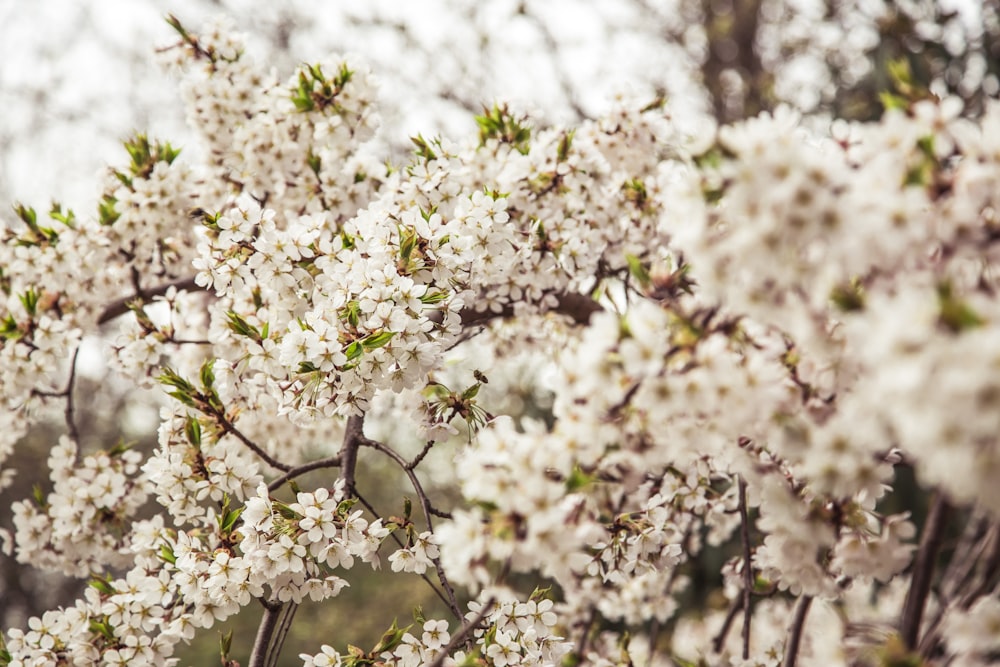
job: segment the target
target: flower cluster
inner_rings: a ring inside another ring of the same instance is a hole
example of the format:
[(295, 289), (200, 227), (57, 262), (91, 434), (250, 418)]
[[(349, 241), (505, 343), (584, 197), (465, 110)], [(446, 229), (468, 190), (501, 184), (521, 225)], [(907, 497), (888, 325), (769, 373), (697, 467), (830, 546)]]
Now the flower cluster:
[[(464, 143), (414, 136), (415, 156), (404, 165), (382, 164), (369, 154), (377, 122), (372, 73), (349, 58), (302, 66), (284, 83), (252, 62), (241, 40), (219, 27), (195, 34), (171, 18), (180, 42), (167, 49), (204, 150), (199, 156), (137, 134), (125, 144), (130, 162), (109, 172), (95, 216), (84, 219), (53, 205), (47, 216), (18, 205), (18, 224), (0, 234), (0, 491), (14, 478), (6, 464), (15, 441), (59, 404), (68, 433), (49, 452), (51, 491), (14, 505), (14, 533), (0, 535), (17, 560), (90, 580), (85, 596), (7, 633), (0, 665), (170, 664), (176, 645), (257, 601), (269, 612), (336, 597), (355, 563), (423, 576), (460, 623), (420, 617), (411, 628), (392, 627), (372, 651), (326, 645), (304, 665), (604, 665), (667, 662), (733, 665), (918, 663), (922, 657), (983, 665), (996, 651), (1000, 443), (1000, 286), (997, 282), (1000, 103), (989, 102), (981, 120), (964, 120), (948, 100), (912, 99), (871, 124), (838, 124), (825, 134), (784, 110), (690, 137), (660, 99), (646, 105), (620, 100), (606, 116), (571, 128), (542, 126), (499, 103), (478, 116), (479, 135)], [(129, 384), (165, 386), (156, 450), (81, 451), (74, 411), (75, 354), (85, 340), (105, 346)], [(405, 500), (403, 516), (382, 515), (366, 501), (357, 469), (377, 458), (402, 473), (418, 501)], [(265, 621), (252, 661), (265, 665), (281, 639)], [(932, 499), (926, 513), (898, 487), (903, 468)], [(949, 518), (958, 517), (960, 547), (940, 553)], [(149, 519), (137, 519), (147, 497), (156, 500)], [(325, 476), (304, 490), (306, 473)]]

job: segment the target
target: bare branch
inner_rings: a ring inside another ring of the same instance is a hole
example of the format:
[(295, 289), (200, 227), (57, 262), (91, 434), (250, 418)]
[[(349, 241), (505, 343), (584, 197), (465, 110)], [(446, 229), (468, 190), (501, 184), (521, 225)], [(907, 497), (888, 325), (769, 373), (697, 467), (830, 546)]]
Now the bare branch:
[(214, 408), (210, 408), (208, 414), (216, 419), (217, 423), (222, 427), (224, 432), (234, 436), (272, 467), (287, 473), (292, 470), (292, 466), (281, 462), (271, 456), (262, 448), (251, 440), (236, 427), (221, 410)]
[[(600, 304), (589, 296), (572, 292), (561, 292), (555, 294), (558, 301), (557, 306), (549, 311), (569, 316), (576, 323), (582, 325), (588, 324), (592, 316), (603, 309)], [(499, 312), (490, 310), (477, 310), (473, 307), (466, 307), (461, 312), (463, 326), (472, 326), (484, 324), (494, 319), (503, 319), (512, 317), (514, 313), (513, 305), (506, 305)]]
[(273, 480), (268, 486), (268, 491), (273, 492), (280, 488), (283, 484), (290, 480), (314, 470), (326, 468), (338, 467), (342, 464), (340, 455), (334, 456), (310, 462), (301, 465), (290, 469), (279, 477)]
[[(383, 443), (365, 438), (365, 444), (383, 453), (397, 463), (407, 476), (419, 500), (425, 520), (428, 531), (433, 532), (432, 513), (429, 499), (419, 479), (410, 467), (405, 459), (389, 446)], [(438, 558), (432, 558), (441, 584), (447, 594), (452, 610), (460, 619), (462, 615), (453, 589), (445, 574)]]
[(794, 667), (796, 663), (797, 657), (805, 622), (812, 600), (812, 596), (803, 596), (799, 599), (796, 609), (792, 625), (789, 632), (789, 637), (786, 643), (785, 653), (783, 663), (783, 667)]
[(340, 456), (342, 463), (342, 477), (345, 482), (346, 491), (350, 494), (355, 494), (356, 479), (355, 479), (358, 449), (366, 440), (363, 434), (364, 422), (364, 416), (351, 416), (347, 422)]
[(745, 660), (749, 659), (750, 636), (752, 615), (751, 602), (751, 596), (754, 580), (751, 559), (751, 549), (749, 531), (749, 522), (747, 506), (747, 487), (745, 479), (742, 475), (738, 478), (739, 510), (741, 521), (741, 539), (743, 551), (743, 582), (744, 586), (742, 594), (743, 618), (742, 638), (743, 642), (742, 651), (742, 658)]
[(713, 641), (713, 648), (716, 653), (721, 653), (723, 647), (727, 636), (737, 613), (742, 609), (745, 601), (743, 595), (735, 598), (730, 606), (721, 628)]
[(265, 604), (263, 616), (259, 625), (249, 662), (249, 667), (265, 667), (268, 655), (268, 650), (273, 635), (278, 623), (282, 608)]
[(491, 597), (481, 608), (475, 617), (465, 622), (456, 634), (452, 636), (448, 644), (444, 646), (434, 659), (425, 667), (440, 667), (452, 651), (472, 633), (480, 624), (494, 604), (495, 599)]
[(116, 300), (107, 306), (100, 314), (97, 321), (99, 325), (104, 324), (120, 316), (129, 312), (129, 305), (138, 299), (144, 302), (148, 301), (157, 296), (161, 296), (173, 287), (180, 291), (203, 290), (196, 284), (194, 276), (177, 280), (148, 289), (140, 290), (133, 295)]
[(911, 650), (917, 648), (921, 622), (926, 600), (929, 595), (938, 552), (940, 548), (944, 529), (950, 510), (950, 506), (943, 492), (938, 491), (933, 502), (924, 526), (911, 577), (911, 583), (905, 599), (903, 612), (900, 622), (900, 636), (906, 647)]
[(299, 605), (293, 601), (285, 604), (281, 612), (281, 616), (276, 633), (274, 635), (270, 646), (268, 652), (266, 667), (275, 667), (288, 634), (294, 617)]

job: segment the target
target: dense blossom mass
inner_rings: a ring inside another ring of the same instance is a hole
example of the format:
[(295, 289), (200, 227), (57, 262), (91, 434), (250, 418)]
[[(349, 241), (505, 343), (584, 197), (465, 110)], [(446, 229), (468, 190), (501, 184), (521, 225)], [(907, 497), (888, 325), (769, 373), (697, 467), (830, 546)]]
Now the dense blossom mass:
[[(879, 122), (811, 132), (797, 115), (781, 110), (716, 130), (701, 119), (674, 118), (664, 100), (618, 100), (610, 114), (575, 128), (539, 127), (501, 104), (484, 110), (472, 142), (416, 137), (413, 161), (393, 166), (365, 150), (378, 125), (375, 79), (359, 62), (337, 59), (302, 67), (285, 82), (251, 60), (240, 39), (219, 28), (195, 34), (174, 21), (180, 42), (165, 51), (202, 146), (194, 163), (169, 144), (139, 134), (126, 143), (129, 163), (109, 170), (94, 216), (19, 207), (0, 235), (0, 490), (14, 479), (7, 461), (16, 443), (54, 406), (64, 413), (66, 432), (51, 446), (47, 490), (13, 504), (13, 532), (2, 534), (5, 553), (23, 563), (91, 581), (82, 599), (6, 632), (0, 665), (171, 665), (177, 645), (252, 604), (265, 608), (250, 664), (268, 665), (296, 603), (337, 597), (347, 570), (362, 565), (425, 576), (454, 614), (390, 628), (376, 647), (343, 649), (353, 638), (332, 636), (301, 657), (304, 665), (874, 665), (987, 664), (1000, 650), (996, 563), (1000, 547), (1000, 308), (996, 266), (1000, 235), (1000, 102), (972, 121), (950, 100), (896, 98)], [(101, 341), (119, 374), (134, 386), (164, 386), (156, 449), (147, 455), (124, 446), (82, 452), (72, 404), (77, 352), (85, 341)], [(378, 514), (355, 477), (359, 449), (370, 449), (402, 470), (412, 488), (403, 514)], [(431, 450), (445, 450), (451, 463), (444, 483), (424, 459)], [(903, 497), (894, 490), (902, 470), (913, 471), (920, 490)], [(443, 483), (461, 500), (446, 509), (432, 503)], [(325, 485), (302, 489), (296, 478), (324, 470)], [(947, 530), (958, 546), (940, 549)]]

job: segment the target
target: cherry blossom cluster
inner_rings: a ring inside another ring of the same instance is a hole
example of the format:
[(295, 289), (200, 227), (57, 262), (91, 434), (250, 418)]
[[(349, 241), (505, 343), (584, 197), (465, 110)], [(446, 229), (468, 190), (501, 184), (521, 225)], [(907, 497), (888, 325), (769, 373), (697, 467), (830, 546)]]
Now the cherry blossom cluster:
[[(546, 126), (500, 103), (482, 110), (478, 136), (464, 142), (414, 136), (414, 157), (400, 166), (374, 158), (370, 143), (378, 125), (373, 74), (351, 58), (300, 66), (285, 82), (252, 61), (241, 38), (219, 25), (196, 34), (171, 17), (179, 41), (165, 51), (202, 144), (188, 152), (138, 134), (125, 143), (129, 162), (108, 171), (94, 217), (16, 206), (17, 221), (0, 234), (0, 492), (14, 479), (6, 461), (20, 437), (59, 408), (68, 432), (49, 451), (50, 489), (13, 505), (14, 532), (0, 535), (17, 561), (90, 580), (83, 598), (6, 632), (0, 665), (172, 664), (177, 645), (252, 604), (265, 609), (250, 665), (270, 664), (297, 603), (337, 597), (356, 563), (422, 576), (455, 617), (392, 627), (370, 652), (338, 636), (302, 657), (304, 665), (578, 665), (659, 664), (782, 665), (985, 664), (997, 652), (1000, 437), (1000, 304), (996, 270), (1000, 192), (1000, 101), (972, 121), (950, 100), (897, 100), (877, 123), (833, 125), (827, 133), (784, 109), (725, 127), (675, 117), (663, 100), (618, 100), (606, 115), (573, 128)], [(155, 450), (82, 451), (73, 410), (77, 353), (85, 339), (104, 346), (117, 374), (133, 386), (163, 386)], [(379, 513), (356, 474), (361, 450), (400, 473), (409, 487), (401, 516)], [(904, 469), (920, 488), (909, 499), (897, 488)], [(941, 550), (949, 530), (959, 546)]]
[[(441, 659), (443, 664), (452, 667), (479, 659), (500, 667), (511, 665), (556, 665), (572, 646), (552, 633), (557, 620), (552, 600), (537, 590), (524, 602), (508, 589), (494, 589), (486, 600), (470, 602), (464, 625), (458, 632), (464, 634), (467, 648), (450, 655), (442, 652), (452, 644), (448, 621), (439, 619), (423, 620), (419, 630), (392, 628), (369, 656), (383, 664), (398, 667), (417, 667)], [(368, 656), (355, 654), (342, 655), (329, 645), (323, 645), (320, 654), (301, 654), (305, 667), (329, 667), (354, 664)]]

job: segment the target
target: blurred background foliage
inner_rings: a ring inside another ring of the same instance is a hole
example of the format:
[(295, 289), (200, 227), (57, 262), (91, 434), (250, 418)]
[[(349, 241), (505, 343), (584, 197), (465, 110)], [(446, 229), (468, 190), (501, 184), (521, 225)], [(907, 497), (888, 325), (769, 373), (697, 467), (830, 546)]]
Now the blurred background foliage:
[[(825, 123), (837, 118), (871, 120), (882, 114), (881, 94), (959, 96), (972, 116), (1000, 89), (1000, 0), (529, 0), (323, 3), (250, 0), (177, 0), (168, 6), (150, 0), (83, 3), (41, 0), (0, 6), (0, 200), (39, 204), (54, 197), (74, 206), (89, 206), (97, 199), (97, 171), (108, 162), (122, 162), (120, 139), (137, 128), (184, 146), (190, 138), (173, 84), (157, 67), (151, 46), (172, 41), (161, 12), (169, 10), (191, 27), (223, 14), (248, 35), (256, 58), (286, 72), (302, 60), (315, 61), (332, 52), (357, 53), (381, 79), (383, 128), (377, 139), (380, 150), (405, 160), (410, 134), (474, 136), (473, 115), (495, 99), (506, 99), (549, 122), (575, 122), (601, 114), (616, 93), (665, 97), (678, 116), (694, 111), (727, 123), (787, 104)], [(369, 649), (395, 617), (405, 626), (416, 604), (429, 616), (447, 617), (444, 607), (419, 577), (357, 568), (350, 572), (350, 585), (334, 604), (301, 606), (281, 659), (282, 665), (298, 665), (298, 652), (316, 652), (322, 642), (343, 648), (345, 637)], [(109, 447), (123, 439), (146, 452), (154, 446), (158, 395), (119, 385), (100, 363), (81, 370), (76, 395), (84, 451)], [(85, 584), (36, 571), (0, 554), (0, 627), (24, 626), (28, 616), (74, 600)], [(0, 500), (5, 505), (31, 495), (34, 483), (47, 488), (45, 458), (63, 429), (60, 408), (53, 406), (52, 419), (32, 430), (9, 463), (21, 472)], [(245, 664), (261, 610), (253, 605), (236, 618), (200, 634), (181, 657), (181, 664), (217, 664), (219, 631), (234, 630), (234, 658)], [(405, 486), (401, 475), (373, 458), (359, 465), (359, 487), (380, 511), (398, 514)], [(705, 551), (705, 560), (690, 569), (692, 600), (716, 585), (720, 563), (731, 554), (729, 546)], [(302, 481), (303, 487), (333, 482), (317, 474)], [(545, 416), (526, 394), (523, 410)], [(904, 483), (894, 493), (917, 493)], [(9, 527), (10, 514), (3, 511), (0, 524)]]

